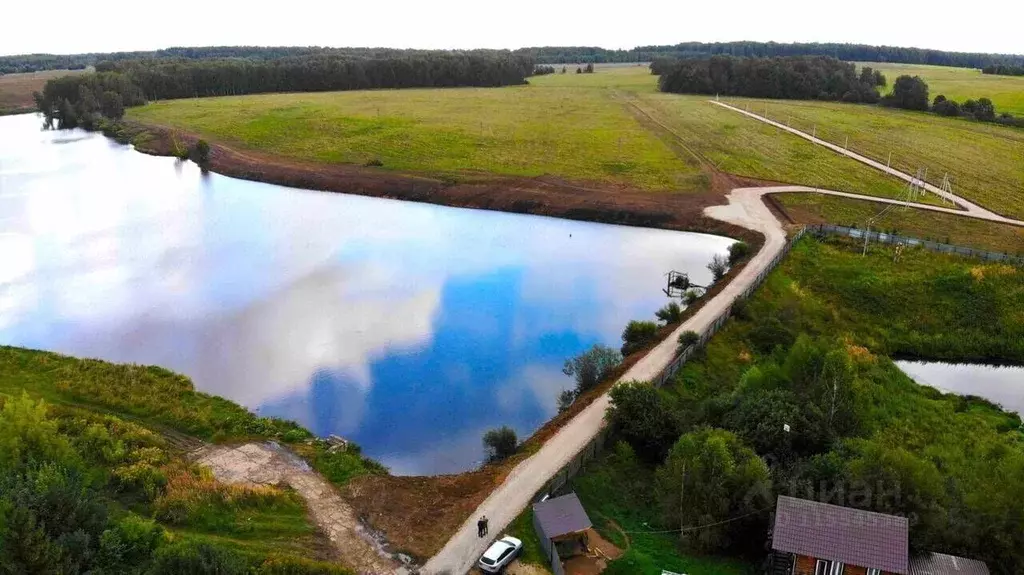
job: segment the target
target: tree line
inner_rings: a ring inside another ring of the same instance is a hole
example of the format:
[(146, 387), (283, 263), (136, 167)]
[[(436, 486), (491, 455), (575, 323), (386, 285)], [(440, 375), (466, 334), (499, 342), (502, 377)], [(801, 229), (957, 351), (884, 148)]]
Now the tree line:
[(1009, 126), (1024, 127), (1024, 118), (1016, 117), (1007, 112), (998, 113), (993, 102), (989, 98), (969, 99), (960, 103), (941, 94), (929, 101), (929, 88), (926, 82), (918, 76), (899, 76), (895, 82), (891, 93), (881, 98), (879, 103), (884, 106), (921, 111), (927, 111), (947, 117), (960, 117), (978, 121), (996, 123)]
[[(571, 46), (532, 47), (515, 50), (514, 55), (530, 58), (541, 64), (650, 62), (660, 58), (705, 58), (712, 55), (728, 55), (742, 57), (809, 56), (830, 56), (841, 60), (906, 63), (978, 68), (997, 66), (1024, 66), (1024, 55), (954, 52), (904, 47), (825, 43), (782, 43), (741, 41), (713, 43), (688, 42), (672, 45), (641, 46), (628, 50), (611, 50), (599, 47)], [(194, 60), (237, 58), (252, 60), (270, 60), (294, 57), (329, 56), (363, 59), (407, 57), (434, 53), (430, 51), (375, 48), (213, 46), (209, 47), (174, 47), (160, 50), (108, 53), (89, 53), (70, 55), (36, 54), (0, 57), (0, 74), (61, 69), (82, 69), (105, 61), (185, 59)], [(497, 54), (501, 51), (477, 50), (473, 54)]]
[(731, 56), (713, 56), (705, 59), (659, 60), (652, 63), (652, 73), (660, 73), (659, 88), (662, 92), (712, 94), (780, 99), (837, 100), (874, 103), (880, 99), (876, 87), (886, 85), (885, 76), (869, 67), (863, 67), (858, 75), (854, 64), (823, 56), (800, 56), (761, 58), (739, 58)]
[(269, 60), (235, 59), (191, 60), (186, 59), (109, 61), (96, 65), (96, 73), (64, 77), (48, 81), (42, 92), (36, 94), (37, 107), (49, 124), (60, 128), (91, 127), (102, 117), (116, 119), (122, 117), (124, 108), (143, 104), (149, 100), (250, 94), (276, 92), (300, 92), (391, 88), (476, 86), (498, 86), (522, 84), (535, 68), (534, 62), (526, 57), (503, 53), (432, 52), (411, 56), (359, 59), (330, 55), (300, 56)]
[(1016, 76), (1024, 76), (1024, 65), (1019, 66), (1007, 65), (991, 65), (982, 68), (982, 73), (985, 74), (999, 75)]

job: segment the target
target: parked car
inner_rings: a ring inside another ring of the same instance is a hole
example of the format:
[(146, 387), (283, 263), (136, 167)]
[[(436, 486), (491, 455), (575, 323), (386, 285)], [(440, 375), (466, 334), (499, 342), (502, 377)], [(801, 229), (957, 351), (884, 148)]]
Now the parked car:
[(510, 536), (506, 536), (501, 539), (494, 542), (478, 561), (478, 566), (480, 570), (486, 573), (499, 573), (513, 561), (520, 554), (523, 545), (521, 540)]

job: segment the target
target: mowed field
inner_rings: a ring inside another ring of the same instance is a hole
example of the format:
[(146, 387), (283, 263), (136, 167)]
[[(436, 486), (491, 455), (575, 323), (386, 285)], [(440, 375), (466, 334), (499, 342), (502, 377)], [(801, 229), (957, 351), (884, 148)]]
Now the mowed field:
[(456, 175), (482, 173), (529, 177), (546, 175), (578, 181), (631, 186), (653, 191), (706, 189), (707, 183), (695, 162), (682, 162), (667, 145), (633, 118), (612, 90), (594, 83), (604, 78), (630, 77), (610, 71), (606, 74), (578, 75), (578, 85), (531, 85), (501, 88), (420, 89), (264, 95), (159, 102), (129, 110), (129, 119), (189, 130), (221, 143), (302, 160), (364, 164), (379, 159), (385, 169)]
[[(210, 140), (233, 147), (313, 162), (363, 164), (378, 160), (388, 169), (470, 178), (484, 173), (512, 176), (551, 176), (590, 185), (628, 186), (653, 191), (705, 191), (709, 186), (708, 168), (772, 182), (799, 184), (886, 197), (899, 197), (905, 193), (905, 183), (757, 121), (711, 105), (706, 97), (658, 93), (655, 78), (644, 66), (598, 67), (594, 74), (577, 74), (571, 65), (568, 73), (530, 78), (530, 85), (518, 87), (285, 94), (165, 101), (129, 110), (129, 119), (198, 133)], [(817, 102), (767, 101), (769, 114), (841, 144), (850, 136), (850, 148), (883, 161), (893, 150), (892, 164), (910, 173), (928, 167), (928, 180), (939, 185), (947, 172), (953, 180), (953, 191), (1007, 215), (1024, 217), (1024, 130), (870, 106)], [(765, 102), (739, 99), (738, 104), (764, 111)]]
[(0, 115), (7, 114), (30, 112), (36, 108), (33, 98), (33, 92), (42, 90), (47, 80), (65, 75), (81, 73), (83, 71), (61, 70), (30, 73), (0, 75)]
[(891, 85), (899, 75), (920, 76), (928, 85), (931, 99), (940, 94), (960, 102), (970, 99), (988, 98), (992, 100), (998, 112), (1009, 112), (1015, 115), (1024, 115), (1024, 77), (1018, 77), (982, 74), (979, 69), (958, 68), (938, 66), (865, 62), (857, 66), (870, 66), (883, 72), (890, 83), (885, 91), (891, 90)]
[[(1024, 219), (1024, 129), (988, 124), (957, 118), (947, 118), (928, 113), (889, 109), (875, 106), (825, 102), (729, 100), (738, 106), (751, 105), (751, 110), (763, 114), (766, 108), (769, 117), (789, 124), (838, 145), (844, 145), (849, 137), (849, 149), (885, 163), (892, 152), (891, 165), (911, 174), (927, 169), (926, 180), (938, 186), (947, 173), (951, 179), (953, 192), (1004, 215)], [(793, 139), (791, 135), (776, 130), (780, 138)]]

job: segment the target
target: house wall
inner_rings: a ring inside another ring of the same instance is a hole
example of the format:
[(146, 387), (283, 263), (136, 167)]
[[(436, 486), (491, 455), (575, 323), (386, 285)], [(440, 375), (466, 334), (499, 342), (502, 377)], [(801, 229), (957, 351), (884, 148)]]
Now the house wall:
[[(795, 563), (794, 575), (815, 575), (814, 571), (816, 563), (816, 559), (809, 556), (797, 555)], [(844, 565), (844, 575), (866, 575), (867, 569), (864, 567), (849, 565)], [(883, 572), (886, 575), (890, 574)]]

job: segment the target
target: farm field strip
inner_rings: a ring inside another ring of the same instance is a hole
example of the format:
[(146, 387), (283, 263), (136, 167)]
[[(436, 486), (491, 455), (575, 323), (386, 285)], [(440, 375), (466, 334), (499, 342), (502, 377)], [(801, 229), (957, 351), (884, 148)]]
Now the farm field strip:
[(983, 74), (977, 69), (959, 68), (940, 66), (886, 63), (859, 62), (857, 66), (869, 66), (885, 74), (890, 85), (900, 75), (920, 76), (928, 84), (931, 99), (940, 94), (960, 102), (970, 99), (976, 100), (982, 97), (991, 99), (999, 112), (1009, 112), (1015, 115), (1024, 115), (1024, 77), (1004, 76)]

